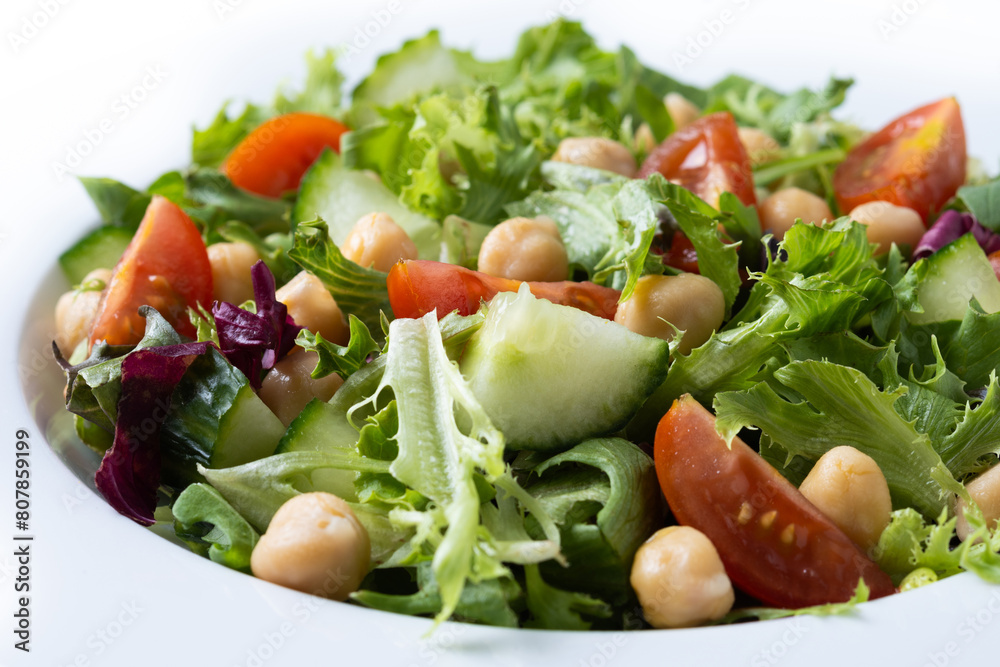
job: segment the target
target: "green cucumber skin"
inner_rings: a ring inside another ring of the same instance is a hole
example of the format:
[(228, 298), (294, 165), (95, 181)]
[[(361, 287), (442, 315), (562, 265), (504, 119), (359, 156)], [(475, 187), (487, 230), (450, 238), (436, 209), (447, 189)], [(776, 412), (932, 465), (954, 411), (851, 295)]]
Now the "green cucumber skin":
[(439, 223), (406, 208), (392, 191), (362, 172), (343, 167), (338, 153), (327, 150), (313, 164), (302, 179), (298, 197), (292, 213), (293, 228), (300, 222), (310, 221), (320, 217), (327, 222), (331, 240), (339, 246), (343, 243), (356, 222), (365, 215), (376, 212), (386, 213), (405, 230), (414, 242), (422, 259), (439, 259), (441, 251), (441, 228)]
[(74, 285), (80, 284), (88, 273), (99, 268), (113, 269), (133, 237), (132, 231), (120, 227), (103, 226), (87, 234), (59, 257), (59, 264), (70, 283)]
[(561, 306), (523, 294), (506, 293), (492, 300), (485, 325), (472, 338), (459, 365), (480, 403), (507, 438), (507, 448), (556, 452), (590, 437), (616, 432), (622, 428), (666, 376), (670, 354), (668, 342), (636, 334), (617, 324), (566, 306)]
[(286, 428), (255, 393), (244, 375), (228, 363), (218, 350), (211, 348), (208, 353), (195, 360), (171, 397), (170, 407), (161, 429), (165, 482), (182, 486), (193, 481), (202, 481), (196, 471), (196, 463), (211, 468), (230, 467), (260, 459), (273, 453)]
[[(348, 422), (346, 413), (327, 403), (313, 398), (292, 422), (278, 444), (275, 454), (304, 451), (328, 451), (338, 449), (347, 449), (353, 452), (360, 433)], [(354, 471), (329, 468), (315, 470), (310, 478), (313, 490), (329, 492), (349, 501), (356, 500), (354, 481), (357, 475)]]
[(984, 252), (972, 234), (967, 234), (943, 248), (923, 261), (927, 262), (927, 273), (918, 289), (917, 298), (924, 309), (924, 313), (908, 313), (908, 319), (915, 324), (920, 324), (963, 319), (970, 300), (974, 296), (987, 313), (1000, 312), (1000, 284)]

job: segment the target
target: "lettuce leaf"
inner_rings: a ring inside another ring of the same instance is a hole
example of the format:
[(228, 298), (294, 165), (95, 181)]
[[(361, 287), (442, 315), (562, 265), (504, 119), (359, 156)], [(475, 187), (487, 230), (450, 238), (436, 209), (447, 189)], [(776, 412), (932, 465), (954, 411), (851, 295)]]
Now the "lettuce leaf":
[(774, 370), (788, 364), (788, 354), (783, 345), (800, 338), (848, 330), (881, 304), (892, 298), (892, 291), (871, 255), (864, 226), (844, 217), (821, 227), (803, 224), (794, 225), (779, 245), (778, 253), (763, 273), (751, 274), (757, 281), (742, 309), (704, 344), (687, 355), (677, 355), (670, 367), (666, 381), (658, 388), (633, 420), (628, 432), (638, 438), (648, 438), (674, 399), (687, 392), (707, 405), (718, 392), (748, 390), (771, 377)]
[(190, 484), (177, 498), (171, 508), (175, 520), (174, 529), (177, 536), (184, 540), (194, 551), (208, 556), (212, 561), (243, 572), (250, 573), (250, 556), (260, 536), (241, 515), (237, 513), (213, 487), (203, 483)]
[(331, 241), (326, 223), (321, 219), (309, 222), (300, 222), (297, 226), (294, 237), (294, 244), (287, 254), (303, 268), (316, 275), (333, 296), (337, 303), (345, 313), (354, 315), (371, 330), (380, 331), (382, 316), (391, 317), (392, 310), (389, 304), (386, 282), (387, 274), (360, 266), (344, 257), (337, 246)]
[(350, 340), (347, 346), (341, 346), (326, 340), (318, 333), (313, 333), (304, 329), (299, 334), (296, 343), (305, 350), (315, 351), (318, 355), (317, 365), (310, 375), (314, 378), (322, 378), (332, 373), (336, 373), (346, 379), (369, 361), (370, 356), (381, 351), (380, 346), (376, 343), (367, 327), (355, 315), (349, 315)]
[[(919, 432), (894, 409), (894, 404), (907, 389), (901, 387), (891, 392), (883, 392), (859, 370), (824, 361), (795, 361), (777, 370), (772, 374), (778, 389), (764, 382), (744, 391), (716, 394), (714, 404), (719, 432), (731, 439), (743, 427), (758, 427), (791, 456), (800, 456), (813, 462), (834, 446), (850, 445), (872, 457), (885, 475), (895, 508), (914, 507), (928, 517), (937, 516), (946, 506), (946, 494), (960, 488), (934, 449), (928, 436)], [(789, 401), (777, 392), (788, 393), (799, 398)]]
[(546, 541), (555, 551), (542, 544), (535, 557), (549, 558), (558, 553), (559, 536), (554, 526), (513, 479), (503, 460), (504, 439), (473, 396), (463, 378), (447, 355), (435, 315), (431, 314), (420, 319), (404, 319), (391, 322), (385, 374), (376, 392), (356, 408), (375, 402), (383, 392), (390, 388), (397, 404), (399, 429), (394, 436), (399, 452), (388, 468), (393, 477), (434, 502), (425, 512), (391, 511), (390, 518), (399, 525), (412, 527), (416, 532), (413, 547), (433, 552), (432, 569), (443, 603), (436, 617), (439, 622), (454, 614), (467, 580), (480, 581), (506, 576), (508, 571), (496, 554), (505, 548), (480, 523), (480, 497), (475, 480), (476, 474), (520, 501), (546, 528)]
[(948, 511), (942, 511), (934, 521), (928, 521), (912, 508), (904, 508), (893, 513), (890, 524), (883, 532), (875, 549), (875, 561), (897, 584), (913, 571), (922, 568), (929, 568), (939, 579), (970, 570), (991, 583), (1000, 583), (1000, 531), (991, 532), (976, 508), (967, 512), (966, 517), (970, 526), (970, 535), (956, 547), (952, 548), (957, 539), (955, 531), (956, 517), (948, 518)]
[(619, 437), (589, 440), (531, 467), (526, 487), (560, 527), (564, 555), (570, 566), (563, 567), (555, 563), (543, 563), (540, 570), (547, 582), (566, 591), (584, 591), (620, 605), (632, 595), (628, 580), (634, 554), (643, 541), (661, 525), (663, 512), (652, 459), (633, 444)]

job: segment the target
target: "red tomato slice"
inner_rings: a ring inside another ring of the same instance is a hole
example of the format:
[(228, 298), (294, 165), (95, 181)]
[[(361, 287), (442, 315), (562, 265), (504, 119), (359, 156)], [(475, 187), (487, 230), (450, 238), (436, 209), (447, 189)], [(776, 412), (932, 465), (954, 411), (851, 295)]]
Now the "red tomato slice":
[(104, 291), (97, 315), (89, 336), (90, 346), (101, 339), (112, 345), (134, 345), (142, 338), (145, 328), (145, 320), (137, 311), (141, 305), (151, 305), (181, 334), (193, 337), (197, 334), (188, 317), (186, 309), (200, 303), (208, 307), (213, 301), (212, 273), (205, 245), (196, 226), (179, 207), (161, 196), (155, 196), (147, 208), (143, 219), (132, 240), (114, 269), (111, 280)]
[(865, 202), (882, 200), (914, 209), (927, 221), (930, 215), (939, 211), (965, 181), (967, 160), (965, 132), (959, 106), (955, 98), (947, 98), (917, 109), (897, 119), (853, 148), (834, 173), (833, 184), (838, 205), (844, 213)]
[[(418, 318), (436, 309), (439, 319), (456, 309), (461, 316), (477, 312), (481, 301), (488, 301), (499, 292), (518, 291), (521, 281), (496, 277), (455, 265), (427, 260), (406, 260), (396, 264), (388, 274), (388, 292), (393, 314), (398, 318)], [(586, 282), (563, 281), (559, 282), (528, 282), (529, 288), (534, 295), (561, 305), (571, 306), (606, 319), (614, 319), (620, 291)]]
[(692, 243), (683, 232), (678, 231), (674, 233), (670, 248), (663, 255), (663, 263), (669, 266), (680, 269), (689, 273), (699, 273), (697, 253)]
[(703, 117), (686, 127), (669, 136), (647, 157), (638, 174), (638, 178), (645, 178), (653, 173), (659, 173), (669, 180), (689, 190), (714, 207), (718, 209), (720, 193), (729, 191), (736, 195), (744, 205), (757, 205), (750, 160), (738, 134), (738, 128), (732, 115), (727, 112), (717, 112)]
[(655, 466), (662, 489), (677, 521), (702, 531), (715, 545), (734, 585), (767, 604), (784, 608), (796, 608), (848, 600), (853, 595), (859, 579), (863, 577), (874, 599), (894, 593), (892, 581), (840, 530), (761, 457), (736, 437), (730, 450), (715, 428), (715, 417), (688, 394), (676, 401), (660, 422), (655, 437)]
[(287, 191), (297, 189), (301, 178), (325, 148), (329, 147), (339, 152), (340, 136), (349, 130), (345, 125), (334, 119), (316, 114), (297, 112), (283, 115), (270, 119), (255, 129), (240, 142), (224, 162), (222, 170), (236, 186), (260, 195), (277, 198)]

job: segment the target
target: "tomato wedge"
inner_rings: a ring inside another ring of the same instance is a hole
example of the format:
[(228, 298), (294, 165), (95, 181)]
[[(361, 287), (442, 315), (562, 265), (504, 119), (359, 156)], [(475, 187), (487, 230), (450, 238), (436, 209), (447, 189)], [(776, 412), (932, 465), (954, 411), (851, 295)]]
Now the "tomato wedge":
[(895, 120), (853, 148), (834, 173), (833, 184), (837, 202), (844, 214), (862, 203), (881, 200), (916, 210), (926, 223), (931, 214), (938, 212), (965, 181), (967, 160), (965, 131), (958, 103), (952, 96), (921, 107)]
[(689, 239), (683, 232), (678, 231), (674, 233), (670, 248), (663, 255), (663, 263), (669, 266), (680, 269), (689, 273), (700, 273), (698, 263), (697, 252)]
[[(427, 260), (405, 260), (396, 264), (388, 273), (388, 292), (393, 314), (398, 318), (418, 318), (436, 309), (439, 319), (456, 309), (461, 316), (477, 312), (481, 301), (488, 301), (499, 292), (517, 291), (522, 283), (516, 280), (500, 278), (451, 264)], [(559, 282), (528, 282), (529, 288), (535, 296), (562, 305), (571, 306), (606, 319), (613, 319), (620, 296), (620, 291), (586, 282), (563, 281)]]
[(196, 332), (187, 315), (187, 308), (197, 304), (210, 305), (213, 299), (212, 273), (205, 245), (197, 228), (191, 220), (178, 206), (161, 196), (154, 196), (135, 235), (115, 267), (110, 281), (104, 292), (89, 338), (90, 346), (101, 339), (112, 345), (134, 345), (142, 338), (145, 328), (145, 320), (137, 311), (141, 305), (151, 305), (181, 334), (194, 337)]
[(347, 126), (332, 118), (310, 113), (296, 112), (275, 117), (260, 125), (240, 142), (224, 162), (222, 170), (236, 186), (260, 195), (277, 198), (287, 191), (297, 189), (303, 175), (327, 146), (339, 152), (340, 136), (349, 130)]
[(639, 179), (658, 172), (671, 181), (689, 190), (714, 207), (718, 209), (720, 193), (728, 191), (737, 196), (744, 205), (757, 205), (750, 159), (739, 137), (736, 122), (729, 112), (717, 112), (703, 117), (686, 127), (667, 137), (645, 160), (638, 174)]
[(861, 577), (869, 587), (872, 599), (894, 593), (892, 581), (849, 538), (806, 499), (797, 489), (737, 437), (730, 448), (716, 430), (714, 416), (688, 394), (676, 401), (660, 422), (655, 437), (654, 456), (658, 479), (677, 522), (697, 528), (712, 540), (734, 585), (767, 604), (784, 608), (795, 608), (849, 600)]

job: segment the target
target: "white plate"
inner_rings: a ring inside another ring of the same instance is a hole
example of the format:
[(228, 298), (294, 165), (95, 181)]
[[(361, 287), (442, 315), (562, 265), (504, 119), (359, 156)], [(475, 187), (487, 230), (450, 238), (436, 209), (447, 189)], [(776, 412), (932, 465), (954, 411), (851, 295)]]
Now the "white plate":
[[(0, 172), (6, 210), (0, 222), (0, 257), (7, 324), (0, 333), (3, 351), (4, 453), (0, 461), (0, 559), (2, 665), (293, 665), (364, 660), (366, 664), (432, 665), (505, 664), (627, 665), (650, 659), (678, 664), (955, 665), (993, 656), (1000, 627), (1000, 591), (966, 574), (911, 593), (868, 604), (849, 617), (779, 621), (722, 628), (624, 634), (517, 631), (447, 624), (427, 640), (428, 622), (318, 600), (234, 573), (171, 544), (117, 515), (75, 473), (94, 463), (76, 447), (46, 446), (43, 426), (58, 405), (59, 378), (50, 361), (51, 303), (65, 286), (53, 267), (58, 253), (97, 218), (74, 180), (56, 174), (77, 152), (76, 173), (112, 176), (141, 187), (164, 169), (186, 162), (190, 124), (207, 122), (223, 98), (268, 99), (277, 81), (302, 76), (301, 53), (307, 48), (354, 41), (360, 51), (345, 64), (354, 77), (369, 69), (375, 56), (436, 25), (447, 41), (490, 56), (508, 53), (520, 29), (562, 14), (583, 20), (607, 48), (626, 41), (647, 62), (694, 83), (706, 83), (734, 69), (782, 88), (822, 84), (830, 72), (859, 78), (842, 113), (874, 128), (923, 102), (956, 93), (962, 103), (970, 147), (995, 173), (1000, 157), (1000, 74), (994, 31), (1000, 11), (988, 2), (938, 3), (923, 1), (806, 3), (783, 0), (724, 0), (643, 7), (639, 2), (570, 0), (543, 2), (355, 2), (344, 8), (305, 2), (266, 3), (243, 0), (191, 0), (153, 5), (111, 0), (73, 3), (20, 0), (4, 3), (3, 65), (5, 150)], [(15, 597), (13, 447), (18, 427), (32, 432), (31, 654), (13, 650)]]

